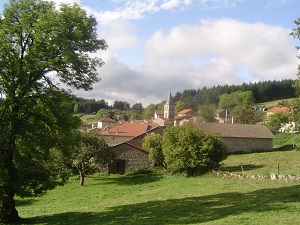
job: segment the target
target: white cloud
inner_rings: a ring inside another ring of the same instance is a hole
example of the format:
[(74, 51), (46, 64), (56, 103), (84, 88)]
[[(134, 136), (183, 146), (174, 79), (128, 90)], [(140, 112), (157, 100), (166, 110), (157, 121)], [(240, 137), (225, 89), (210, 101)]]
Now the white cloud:
[(271, 79), (296, 79), (297, 66), (299, 62), (296, 57), (297, 53), (288, 30), (275, 26), (258, 23), (251, 24), (229, 19), (220, 20), (205, 20), (197, 25), (185, 25), (174, 27), (167, 32), (157, 31), (146, 41), (145, 50), (146, 59), (143, 64), (134, 69), (123, 63), (119, 62), (116, 56), (110, 55), (106, 60), (105, 66), (99, 70), (102, 81), (96, 85), (91, 95), (95, 98), (103, 98), (110, 101), (117, 100), (127, 101), (133, 103), (142, 102), (145, 106), (150, 103), (157, 103), (165, 99), (167, 94), (170, 89), (174, 92), (190, 89), (197, 89), (205, 86), (210, 87), (214, 85), (235, 84), (240, 84), (244, 82), (253, 82)]
[(135, 47), (138, 43), (138, 39), (135, 35), (135, 26), (127, 22), (118, 21), (120, 22), (111, 22), (110, 26), (102, 27), (100, 28), (99, 32), (100, 32), (99, 36), (107, 41), (107, 43), (109, 46), (108, 50), (114, 52)]
[(237, 65), (241, 65), (249, 68), (252, 73), (253, 79), (261, 78), (262, 79), (266, 76), (270, 76), (278, 79), (284, 76), (291, 76), (295, 71), (297, 62), (295, 49), (289, 36), (289, 31), (282, 28), (259, 23), (251, 24), (228, 19), (220, 20), (206, 20), (198, 25), (187, 25), (174, 27), (166, 35), (161, 31), (157, 31), (148, 41), (146, 45), (146, 53), (148, 60), (159, 57), (162, 60), (172, 58), (175, 60), (187, 60), (191, 58), (196, 58), (199, 62), (208, 57), (224, 59)]

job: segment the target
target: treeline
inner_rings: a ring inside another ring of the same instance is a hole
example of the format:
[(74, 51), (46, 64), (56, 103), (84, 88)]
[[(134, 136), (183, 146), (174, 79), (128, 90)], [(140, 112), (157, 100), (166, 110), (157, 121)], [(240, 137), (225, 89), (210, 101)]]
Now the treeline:
[(137, 103), (130, 106), (130, 103), (125, 101), (117, 101), (119, 100), (114, 101), (113, 105), (109, 106), (108, 102), (103, 99), (99, 100), (91, 99), (87, 99), (78, 97), (74, 97), (74, 99), (71, 103), (70, 112), (73, 113), (96, 114), (100, 109), (113, 109), (121, 111), (130, 111), (128, 110), (140, 111), (140, 112), (144, 110), (142, 103)]
[[(203, 105), (209, 104), (213, 104), (217, 105), (219, 102), (219, 97), (223, 94), (230, 94), (239, 90), (242, 91), (252, 91), (255, 103), (258, 103), (275, 100), (289, 98), (293, 98), (298, 96), (298, 94), (293, 86), (296, 80), (288, 79), (279, 81), (277, 80), (273, 80), (251, 83), (244, 83), (240, 85), (220, 85), (209, 88), (205, 87), (197, 90), (195, 89), (187, 89), (182, 92), (177, 92), (174, 96), (174, 102), (181, 103), (183, 108), (192, 108), (196, 110), (198, 106)], [(107, 109), (114, 109), (123, 111), (132, 110), (143, 111), (143, 106), (141, 103), (137, 103), (131, 106), (129, 102), (123, 101), (114, 101), (113, 105), (109, 106), (107, 101), (103, 100), (87, 99), (75, 97), (71, 104), (70, 111), (76, 113), (83, 113), (88, 114), (95, 113), (104, 108)]]
[(293, 86), (296, 80), (288, 79), (279, 81), (278, 80), (250, 83), (244, 83), (240, 85), (220, 85), (209, 88), (205, 87), (197, 90), (193, 89), (184, 90), (183, 93), (177, 92), (174, 98), (175, 103), (179, 101), (184, 104), (184, 108), (191, 108), (196, 109), (198, 105), (213, 104), (218, 105), (220, 95), (225, 94), (230, 94), (239, 90), (242, 91), (252, 91), (255, 103), (258, 103), (275, 100), (289, 98), (293, 98), (297, 96), (296, 90)]

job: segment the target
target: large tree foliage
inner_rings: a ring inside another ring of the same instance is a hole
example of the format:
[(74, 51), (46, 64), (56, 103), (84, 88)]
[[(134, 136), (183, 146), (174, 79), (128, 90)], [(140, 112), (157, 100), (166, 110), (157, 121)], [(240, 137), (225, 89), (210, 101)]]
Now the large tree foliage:
[(99, 81), (96, 69), (103, 64), (102, 59), (90, 57), (88, 53), (107, 48), (105, 41), (97, 39), (96, 30), (96, 21), (94, 17), (90, 16), (76, 4), (72, 5), (62, 4), (60, 8), (56, 8), (54, 3), (38, 0), (12, 0), (4, 6), (3, 14), (0, 19), (0, 128), (1, 126), (0, 147), (0, 220), (6, 222), (14, 222), (20, 218), (15, 208), (14, 195), (26, 196), (42, 194), (48, 189), (54, 188), (58, 182), (59, 174), (51, 156), (51, 148), (56, 147), (63, 149), (61, 145), (66, 144), (68, 138), (72, 137), (72, 130), (78, 126), (79, 122), (68, 113), (70, 103), (66, 93), (58, 86), (58, 82), (80, 89), (91, 90), (93, 83)]
[(193, 176), (195, 175), (202, 174), (220, 166), (220, 162), (225, 159), (227, 155), (227, 151), (225, 145), (218, 136), (206, 133), (200, 129), (193, 127), (190, 123), (183, 124), (185, 125), (167, 128), (163, 133), (162, 144), (163, 153), (165, 158), (165, 163), (168, 170), (175, 172), (185, 173), (189, 176)]
[(256, 124), (254, 123), (258, 122), (258, 114), (251, 106), (247, 106), (240, 105), (236, 106), (231, 110), (230, 114), (234, 123), (249, 124)]
[(236, 106), (248, 106), (252, 105), (254, 101), (253, 94), (251, 91), (237, 91), (230, 94), (223, 94), (220, 96), (219, 107), (221, 109), (231, 109), (235, 107)]
[(216, 110), (216, 106), (213, 104), (207, 104), (205, 105), (199, 106), (199, 111), (198, 109), (199, 114), (203, 119), (206, 122), (215, 122), (216, 120), (214, 116)]

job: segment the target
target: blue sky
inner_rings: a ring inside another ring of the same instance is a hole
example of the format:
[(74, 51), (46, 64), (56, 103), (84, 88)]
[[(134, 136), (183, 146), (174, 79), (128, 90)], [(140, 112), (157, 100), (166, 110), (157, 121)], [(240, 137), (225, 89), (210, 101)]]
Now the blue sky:
[[(269, 80), (296, 79), (297, 67), (299, 63), (295, 46), (300, 45), (299, 41), (292, 38), (289, 34), (295, 26), (293, 21), (300, 17), (299, 9), (300, 5), (300, 0), (142, 0), (55, 0), (56, 3), (71, 3), (76, 2), (97, 18), (99, 37), (105, 39), (109, 46), (108, 50), (97, 53), (105, 62), (104, 66), (98, 70), (102, 81), (94, 85), (94, 90), (90, 92), (74, 91), (78, 96), (87, 98), (104, 99), (111, 103), (115, 100), (127, 101), (132, 104), (142, 102), (144, 107), (151, 103), (158, 103), (167, 98), (170, 89), (173, 93), (187, 89), (195, 89), (217, 85), (234, 84), (240, 84), (244, 82), (255, 82)], [(0, 0), (0, 7), (9, 0)]]

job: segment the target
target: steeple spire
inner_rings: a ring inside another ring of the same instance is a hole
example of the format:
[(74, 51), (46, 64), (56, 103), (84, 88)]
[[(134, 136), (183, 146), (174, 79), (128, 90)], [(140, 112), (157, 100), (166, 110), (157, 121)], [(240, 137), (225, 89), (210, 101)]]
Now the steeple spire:
[(167, 118), (170, 122), (174, 123), (175, 111), (174, 103), (173, 98), (171, 92), (170, 90), (167, 101), (164, 106), (164, 118)]

